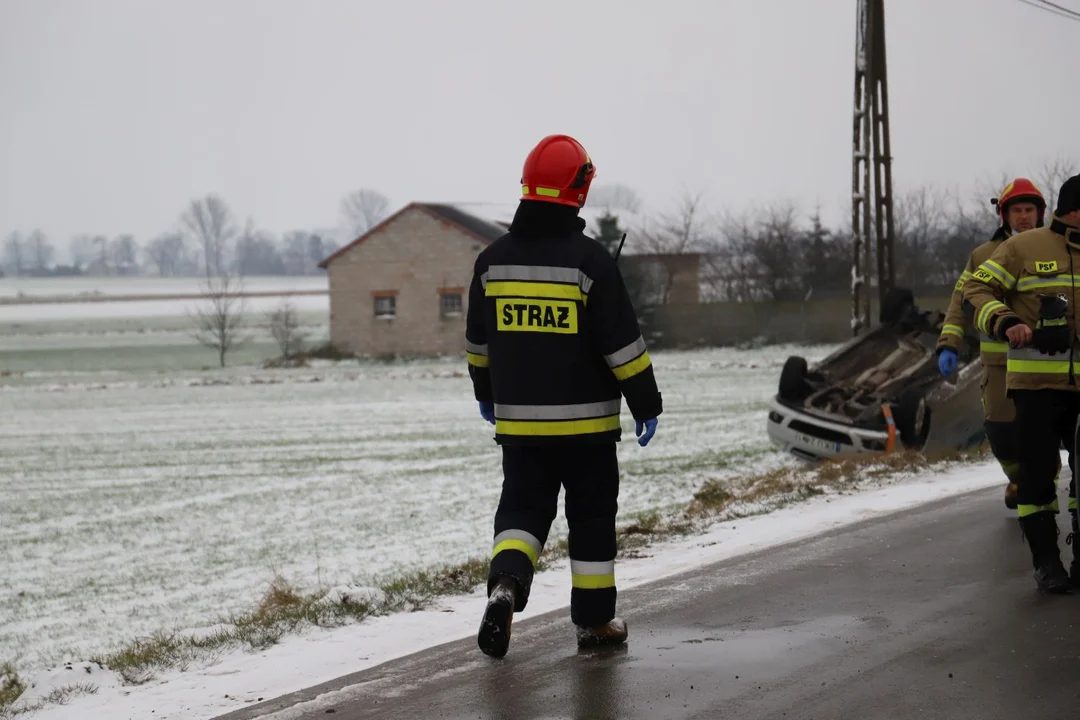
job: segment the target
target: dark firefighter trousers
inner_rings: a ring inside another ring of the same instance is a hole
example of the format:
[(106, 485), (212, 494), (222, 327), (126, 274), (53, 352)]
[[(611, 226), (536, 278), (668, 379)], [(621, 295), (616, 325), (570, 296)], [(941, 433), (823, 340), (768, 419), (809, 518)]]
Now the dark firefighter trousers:
[[(1016, 434), (1019, 445), (1020, 474), (1018, 486), (1018, 514), (1022, 518), (1042, 512), (1059, 513), (1056, 480), (1060, 467), (1060, 448), (1063, 444), (1068, 452), (1068, 464), (1071, 471), (1075, 468), (1077, 421), (1080, 416), (1080, 392), (1044, 389), (1040, 390), (1014, 390), (1012, 394), (1017, 410)], [(1073, 512), (1076, 508), (1075, 481), (1069, 480), (1069, 510)]]
[(985, 433), (993, 455), (1000, 465), (1010, 483), (1019, 483), (1020, 468), (1019, 457), (1020, 450), (1017, 432), (1017, 426), (1015, 422), (1001, 422), (986, 420), (984, 424)]
[(568, 529), (568, 547), (572, 574), (571, 619), (577, 625), (594, 626), (606, 623), (614, 617), (617, 594), (614, 575), (616, 548), (615, 522), (618, 507), (619, 471), (615, 442), (594, 445), (545, 447), (503, 445), (504, 481), (494, 523), (494, 539), (489, 578), (489, 593), (499, 575), (509, 576), (518, 582), (515, 611), (522, 611), (526, 606), (537, 561), (547, 540), (551, 525), (557, 515), (560, 487), (565, 487), (565, 511)]

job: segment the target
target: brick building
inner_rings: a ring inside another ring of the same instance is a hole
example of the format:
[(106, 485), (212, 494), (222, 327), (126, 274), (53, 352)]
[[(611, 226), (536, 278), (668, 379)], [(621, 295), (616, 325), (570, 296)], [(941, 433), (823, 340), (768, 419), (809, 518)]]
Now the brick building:
[(411, 203), (319, 264), (328, 271), (330, 299), (330, 340), (336, 348), (359, 355), (406, 355), (463, 353), (468, 289), (476, 256), (484, 247), (506, 232), (505, 226), (474, 216), (447, 204)]

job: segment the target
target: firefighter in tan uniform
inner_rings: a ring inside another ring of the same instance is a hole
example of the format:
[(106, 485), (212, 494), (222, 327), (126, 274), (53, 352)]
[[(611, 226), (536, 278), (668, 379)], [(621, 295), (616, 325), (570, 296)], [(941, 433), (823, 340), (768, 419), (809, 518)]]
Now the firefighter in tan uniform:
[[(947, 378), (956, 372), (959, 346), (970, 324), (964, 308), (962, 290), (966, 281), (979, 266), (988, 259), (996, 249), (1012, 235), (1043, 226), (1046, 206), (1045, 198), (1036, 186), (1027, 178), (1017, 178), (1008, 184), (991, 202), (996, 205), (1001, 225), (989, 240), (975, 248), (969, 256), (965, 269), (957, 281), (938, 342), (938, 364), (940, 372)], [(1008, 479), (1005, 491), (1005, 505), (1016, 510), (1017, 479), (1019, 470), (1018, 449), (1014, 425), (1015, 409), (1013, 402), (1006, 394), (1006, 352), (1009, 345), (983, 333), (980, 339), (980, 351), (982, 371), (981, 392), (984, 415), (984, 429), (992, 451)]]
[[(1048, 226), (1022, 233), (1001, 244), (988, 260), (978, 267), (964, 285), (963, 298), (973, 306), (976, 328), (999, 341), (1007, 341), (1007, 389), (1015, 404), (1020, 466), (1018, 493), (1018, 516), (1031, 552), (1036, 582), (1041, 589), (1064, 593), (1071, 585), (1080, 587), (1080, 555), (1074, 542), (1071, 579), (1061, 563), (1056, 518), (1059, 509), (1055, 481), (1062, 443), (1067, 447), (1070, 470), (1076, 471), (1077, 420), (1080, 415), (1080, 349), (1078, 345), (1080, 285), (1080, 174), (1067, 180), (1061, 187), (1054, 216)], [(1074, 481), (1070, 481), (1069, 508), (1072, 519), (1073, 538), (1079, 538)]]

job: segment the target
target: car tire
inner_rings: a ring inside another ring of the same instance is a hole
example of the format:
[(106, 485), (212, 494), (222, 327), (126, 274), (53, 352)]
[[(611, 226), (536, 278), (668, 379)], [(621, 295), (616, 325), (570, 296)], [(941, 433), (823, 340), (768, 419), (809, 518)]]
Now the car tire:
[(784, 364), (780, 377), (779, 388), (779, 398), (794, 402), (801, 402), (809, 396), (811, 389), (807, 381), (808, 371), (808, 364), (805, 358), (798, 356), (790, 356)]
[(927, 405), (925, 393), (916, 388), (910, 388), (902, 393), (898, 399), (893, 412), (901, 442), (906, 449), (921, 449), (925, 444), (929, 436), (931, 421), (931, 411)]
[(887, 291), (882, 301), (879, 316), (880, 322), (884, 325), (894, 325), (908, 317), (915, 307), (914, 295), (911, 289), (905, 288), (893, 288)]

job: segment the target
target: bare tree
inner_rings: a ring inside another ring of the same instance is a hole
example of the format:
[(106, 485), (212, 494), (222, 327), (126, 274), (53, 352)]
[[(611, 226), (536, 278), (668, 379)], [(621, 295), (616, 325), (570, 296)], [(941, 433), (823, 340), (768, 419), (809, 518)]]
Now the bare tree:
[(35, 229), (29, 234), (24, 245), (27, 264), (32, 273), (42, 275), (46, 273), (51, 264), (56, 251), (42, 231)]
[(3, 264), (8, 270), (12, 274), (19, 276), (25, 272), (27, 264), (26, 252), (21, 234), (17, 232), (11, 232), (5, 242), (3, 250)]
[(146, 248), (146, 254), (158, 269), (159, 275), (163, 277), (168, 276), (174, 276), (180, 274), (187, 249), (185, 240), (183, 235), (179, 233), (166, 233), (153, 239)]
[(387, 217), (389, 208), (389, 200), (379, 192), (369, 189), (361, 189), (352, 192), (343, 197), (341, 203), (341, 211), (346, 227), (354, 238), (362, 235), (378, 224)]
[[(646, 289), (644, 293), (653, 302), (665, 304), (669, 301), (676, 278), (682, 266), (673, 256), (704, 251), (716, 234), (712, 229), (713, 221), (704, 210), (702, 203), (702, 193), (692, 194), (685, 190), (680, 196), (675, 210), (668, 213), (662, 213), (646, 222), (639, 230), (637, 246), (643, 254), (652, 256), (647, 269), (642, 268)], [(646, 263), (643, 257), (638, 263)]]
[(1058, 156), (1053, 159), (1045, 161), (1037, 176), (1036, 181), (1042, 189), (1047, 201), (1047, 222), (1049, 222), (1049, 216), (1056, 208), (1057, 194), (1064, 181), (1076, 174), (1080, 169), (1080, 164), (1073, 158), (1062, 156)]
[(275, 309), (267, 314), (267, 319), (271, 333), (278, 345), (283, 357), (287, 359), (302, 349), (307, 333), (301, 330), (299, 316), (295, 306), (286, 299)]
[(117, 237), (109, 243), (109, 252), (114, 267), (118, 275), (131, 275), (138, 272), (138, 247), (132, 235), (126, 234)]
[(195, 314), (187, 313), (194, 324), (193, 336), (200, 344), (217, 352), (219, 357), (220, 366), (225, 367), (226, 356), (231, 351), (243, 346), (249, 338), (245, 333), (244, 322), (246, 307), (242, 279), (225, 273), (207, 279), (202, 290), (202, 303), (196, 309)]
[(950, 196), (947, 192), (934, 188), (923, 186), (908, 192), (899, 197), (894, 210), (896, 282), (901, 285), (918, 288), (930, 285), (947, 285), (954, 281), (954, 268), (937, 267), (934, 257), (934, 251), (949, 233), (948, 218), (945, 210)]
[(68, 248), (68, 252), (72, 265), (83, 271), (87, 270), (93, 263), (97, 256), (94, 246), (94, 241), (93, 236), (86, 234), (80, 234), (73, 237), (70, 241)]
[(592, 188), (588, 198), (588, 206), (596, 208), (602, 208), (611, 213), (622, 211), (633, 213), (639, 212), (642, 204), (639, 196), (633, 189), (625, 185), (616, 183)]
[(221, 275), (227, 271), (226, 262), (229, 245), (237, 233), (232, 213), (223, 199), (216, 195), (210, 195), (193, 200), (181, 216), (181, 222), (193, 235), (202, 252), (205, 276), (210, 279)]
[(93, 244), (97, 245), (99, 249), (98, 254), (97, 269), (100, 274), (105, 276), (109, 275), (109, 271), (110, 267), (108, 257), (108, 238), (102, 235), (98, 235), (93, 238)]
[(999, 221), (997, 207), (994, 203), (1004, 189), (1013, 178), (1003, 170), (991, 177), (984, 177), (975, 183), (975, 191), (973, 202), (975, 218), (968, 218), (978, 222), (985, 221), (993, 224), (995, 229)]
[(315, 263), (309, 263), (309, 233), (302, 231), (289, 231), (282, 237), (283, 251), (282, 258), (287, 274), (292, 275), (309, 275), (309, 268), (313, 271)]

